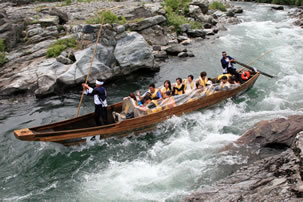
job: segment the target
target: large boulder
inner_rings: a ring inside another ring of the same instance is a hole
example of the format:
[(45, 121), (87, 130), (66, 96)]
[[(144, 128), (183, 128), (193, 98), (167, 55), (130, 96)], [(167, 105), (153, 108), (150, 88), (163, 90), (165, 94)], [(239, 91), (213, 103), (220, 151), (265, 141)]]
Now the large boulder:
[(195, 29), (191, 30), (188, 30), (187, 33), (190, 37), (198, 37), (205, 38), (206, 34), (206, 32), (204, 30), (200, 29)]
[[(58, 81), (66, 85), (74, 85), (80, 83), (84, 81), (89, 70), (91, 58), (92, 57), (95, 46), (94, 45), (84, 50), (75, 52), (76, 62), (68, 68), (68, 70), (59, 76)], [(113, 76), (113, 70), (111, 67), (115, 65), (115, 58), (113, 53), (114, 51), (114, 47), (108, 47), (98, 44), (95, 57), (94, 58), (89, 79), (89, 82), (94, 82), (94, 80), (99, 79), (107, 80)]]
[(162, 46), (167, 45), (168, 41), (167, 37), (164, 30), (161, 26), (157, 25), (154, 26), (146, 29), (145, 29), (139, 33), (145, 38), (145, 40), (149, 43), (153, 45), (160, 45)]
[(122, 73), (126, 74), (136, 70), (140, 68), (146, 68), (153, 69), (154, 67), (154, 58), (152, 52), (153, 51), (151, 46), (147, 44), (142, 35), (141, 35), (136, 32), (130, 32), (124, 37), (119, 40), (115, 48), (114, 54), (121, 68)]
[(209, 4), (208, 0), (195, 0), (191, 3), (189, 4), (192, 5), (200, 7), (201, 10), (203, 14), (206, 14), (208, 12)]
[(174, 44), (170, 45), (163, 50), (167, 52), (167, 54), (172, 55), (177, 55), (182, 52), (186, 52), (187, 50), (183, 45), (179, 44)]
[(130, 24), (130, 29), (133, 31), (140, 31), (142, 30), (150, 27), (161, 23), (167, 20), (166, 19), (163, 15), (158, 15), (153, 17), (147, 18), (141, 21), (136, 23)]

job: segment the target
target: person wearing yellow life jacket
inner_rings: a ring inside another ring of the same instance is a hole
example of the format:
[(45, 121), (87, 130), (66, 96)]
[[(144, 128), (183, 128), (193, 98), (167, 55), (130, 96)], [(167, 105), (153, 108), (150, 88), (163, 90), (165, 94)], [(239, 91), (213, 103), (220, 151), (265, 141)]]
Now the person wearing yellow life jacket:
[(141, 111), (146, 112), (149, 114), (150, 113), (152, 113), (157, 112), (158, 108), (160, 110), (162, 109), (160, 108), (157, 100), (152, 100), (150, 96), (148, 95), (144, 97), (144, 105), (142, 106), (137, 106), (136, 108)]
[(194, 81), (193, 80), (194, 76), (193, 78), (193, 75), (188, 75), (187, 80), (186, 78), (183, 82), (184, 85), (185, 93), (189, 93), (193, 90), (196, 89), (196, 86)]
[(151, 99), (153, 100), (162, 99), (162, 97), (161, 92), (157, 89), (155, 87), (155, 83), (154, 85), (153, 83), (149, 85), (149, 90), (144, 93), (142, 97), (140, 95), (139, 91), (137, 91), (137, 94), (140, 99), (141, 101), (143, 96), (143, 98), (148, 94), (150, 94)]
[(207, 74), (206, 72), (201, 72), (199, 77), (196, 82), (196, 83), (199, 89), (200, 88), (205, 88), (207, 84), (208, 81)]
[(230, 87), (230, 82), (229, 84), (228, 80), (226, 76), (223, 76), (221, 79), (221, 83), (220, 84), (216, 89), (216, 91), (221, 90), (228, 90)]
[(185, 93), (184, 83), (183, 85), (182, 80), (181, 78), (177, 78), (176, 81), (176, 83), (173, 88), (173, 95), (181, 95)]
[(164, 83), (163, 87), (160, 89), (162, 97), (164, 97), (164, 94), (169, 93), (171, 95), (172, 94), (172, 90), (171, 83), (169, 80), (166, 80)]

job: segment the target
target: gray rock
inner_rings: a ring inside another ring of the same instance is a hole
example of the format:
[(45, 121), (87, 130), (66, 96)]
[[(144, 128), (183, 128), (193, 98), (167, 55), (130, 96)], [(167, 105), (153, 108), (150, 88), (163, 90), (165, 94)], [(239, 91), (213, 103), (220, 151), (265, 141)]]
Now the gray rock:
[(117, 25), (117, 34), (120, 34), (124, 32), (125, 31), (125, 27), (123, 25), (119, 25), (118, 27)]
[(189, 39), (187, 36), (179, 35), (177, 38), (178, 42), (181, 42)]
[(188, 53), (187, 51), (188, 57), (195, 57), (194, 53), (192, 51), (188, 51)]
[(164, 49), (169, 55), (177, 55), (182, 52), (186, 52), (187, 50), (183, 45), (179, 44), (172, 44), (174, 45), (169, 45), (168, 47)]
[[(74, 85), (83, 82), (85, 79), (89, 69), (91, 57), (94, 51), (95, 45), (92, 46), (84, 50), (75, 53), (76, 61), (74, 64), (69, 67), (67, 71), (62, 74), (58, 76), (58, 81), (66, 85)], [(113, 53), (114, 49), (113, 47), (108, 47), (98, 44), (97, 50), (94, 59), (92, 66), (89, 82), (93, 82), (95, 79), (99, 78), (105, 80), (112, 78), (113, 74), (111, 67), (115, 65), (115, 58)]]
[(140, 32), (146, 41), (153, 45), (160, 45), (162, 46), (167, 45), (168, 41), (168, 40), (164, 31), (162, 27), (158, 25), (156, 25), (149, 28), (145, 29)]
[(134, 71), (140, 68), (146, 68), (153, 69), (154, 67), (154, 58), (152, 54), (152, 47), (147, 44), (143, 37), (139, 34), (135, 32), (129, 32), (126, 37), (122, 38), (118, 41), (115, 49), (114, 54), (124, 74)]
[(39, 23), (44, 26), (58, 25), (59, 23), (59, 17), (57, 16), (44, 16), (43, 18), (39, 19), (38, 19), (37, 23)]
[(153, 51), (153, 54), (155, 58), (164, 59), (168, 58), (167, 52), (165, 51)]
[(226, 13), (226, 16), (231, 17), (235, 16), (235, 13), (233, 9), (228, 9)]
[(133, 31), (140, 31), (147, 28), (161, 23), (167, 20), (166, 19), (165, 17), (161, 15), (158, 15), (153, 17), (147, 18), (137, 23), (130, 24), (130, 29)]
[(154, 51), (161, 51), (161, 46), (159, 45), (153, 45), (152, 47)]
[(200, 37), (205, 38), (206, 34), (202, 29), (195, 29), (187, 31), (187, 34), (191, 37)]
[(182, 52), (178, 54), (178, 57), (188, 57), (188, 53), (186, 52)]
[(193, 0), (191, 4), (190, 2), (190, 5), (194, 5), (200, 7), (201, 10), (203, 14), (206, 14), (208, 12), (209, 4), (208, 0)]
[(232, 10), (234, 10), (234, 13), (238, 14), (243, 13), (243, 9), (240, 7), (236, 7)]
[(42, 34), (43, 33), (43, 29), (41, 27), (37, 28), (31, 29), (27, 31), (27, 36), (30, 37), (34, 36), (35, 35)]
[(284, 10), (284, 7), (282, 6), (272, 6), (271, 9), (276, 10)]
[(191, 29), (191, 28), (190, 24), (182, 24), (180, 27), (181, 32), (186, 32)]
[(223, 12), (219, 10), (217, 11), (213, 14), (213, 15), (217, 17), (223, 17), (227, 15)]
[(207, 36), (208, 35), (215, 35), (215, 31), (212, 29), (204, 29), (204, 30)]
[(189, 45), (193, 42), (189, 39), (183, 41), (179, 44), (185, 45)]
[(64, 64), (68, 65), (66, 64), (72, 64), (73, 62), (73, 61), (66, 57), (62, 55), (58, 55), (60, 56), (56, 57), (57, 62), (59, 62), (63, 64)]
[(64, 24), (68, 22), (69, 21), (69, 17), (68, 17), (67, 13), (64, 12), (54, 7), (53, 7), (51, 8), (50, 9), (49, 14), (52, 15), (57, 16), (59, 19), (59, 24)]

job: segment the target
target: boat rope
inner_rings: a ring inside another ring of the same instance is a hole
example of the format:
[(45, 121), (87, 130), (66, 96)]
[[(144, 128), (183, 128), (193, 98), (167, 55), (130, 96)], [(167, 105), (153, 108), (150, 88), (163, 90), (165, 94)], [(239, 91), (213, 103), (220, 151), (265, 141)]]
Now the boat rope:
[[(101, 35), (104, 19), (104, 18), (103, 16), (101, 23), (97, 38), (95, 45), (95, 47), (90, 63), (90, 65), (88, 73), (86, 77), (85, 84), (87, 84), (89, 76), (90, 75), (93, 62), (96, 52), (99, 41), (99, 39)], [(78, 117), (80, 110), (81, 105), (83, 100), (84, 94), (85, 91), (83, 89), (79, 105), (77, 110), (76, 117)]]

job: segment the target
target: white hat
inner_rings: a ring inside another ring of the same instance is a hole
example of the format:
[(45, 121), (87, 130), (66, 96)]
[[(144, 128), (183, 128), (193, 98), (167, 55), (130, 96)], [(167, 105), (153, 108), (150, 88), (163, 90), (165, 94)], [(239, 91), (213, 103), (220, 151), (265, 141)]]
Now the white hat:
[(96, 85), (103, 85), (105, 83), (102, 81), (96, 80)]

